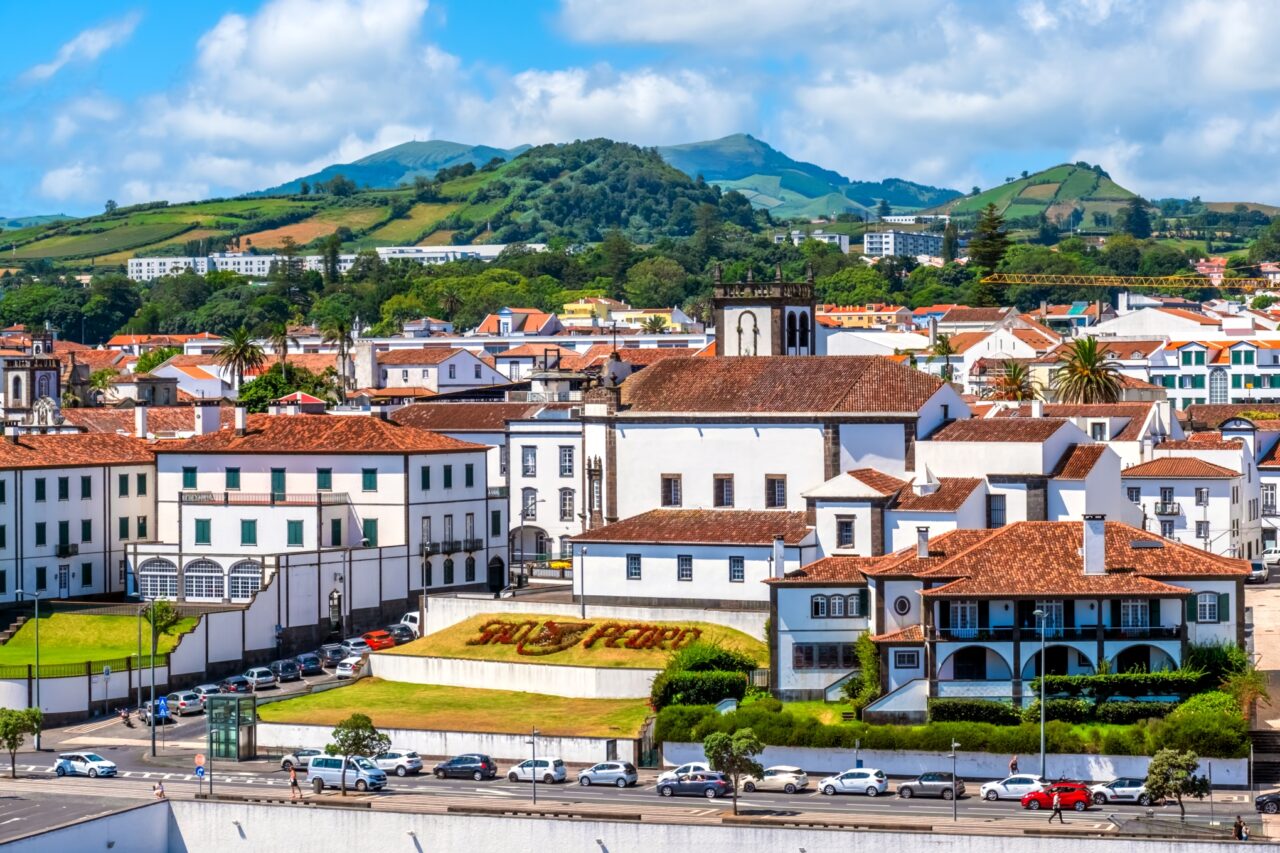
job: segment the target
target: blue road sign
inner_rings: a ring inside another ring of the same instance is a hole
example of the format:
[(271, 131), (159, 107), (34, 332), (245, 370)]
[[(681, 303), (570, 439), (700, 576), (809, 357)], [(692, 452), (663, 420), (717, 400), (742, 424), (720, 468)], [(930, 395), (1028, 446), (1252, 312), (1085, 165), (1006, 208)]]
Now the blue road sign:
[(195, 769), (195, 776), (198, 778), (203, 778), (205, 775), (205, 766), (197, 766)]
[(168, 715), (167, 697), (161, 697), (156, 698), (156, 715), (159, 717), (167, 717)]

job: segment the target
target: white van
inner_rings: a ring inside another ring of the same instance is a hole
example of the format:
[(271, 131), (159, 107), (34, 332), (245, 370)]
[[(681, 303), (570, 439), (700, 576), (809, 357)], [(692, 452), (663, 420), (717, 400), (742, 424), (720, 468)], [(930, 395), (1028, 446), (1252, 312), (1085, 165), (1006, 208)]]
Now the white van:
[(418, 611), (413, 611), (405, 614), (400, 621), (400, 623), (409, 627), (415, 637), (421, 638), (420, 621), (420, 615)]

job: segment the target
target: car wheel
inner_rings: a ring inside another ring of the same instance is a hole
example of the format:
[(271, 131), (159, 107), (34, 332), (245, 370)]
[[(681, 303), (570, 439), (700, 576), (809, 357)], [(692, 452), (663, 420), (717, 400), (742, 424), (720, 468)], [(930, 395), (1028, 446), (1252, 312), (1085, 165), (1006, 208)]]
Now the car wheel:
[(664, 797), (669, 797), (673, 796), (674, 790), (669, 786), (664, 786), (659, 788), (659, 794)]
[(553, 776), (549, 774), (543, 776), (542, 780), (544, 784), (553, 784), (554, 780)]
[(98, 772), (96, 768), (90, 768), (87, 775), (91, 778), (97, 778)]
[(941, 793), (942, 799), (950, 801), (954, 796), (954, 791), (950, 788), (945, 788)]
[(1144, 793), (1138, 797), (1137, 801), (1139, 805), (1146, 807), (1151, 805), (1152, 799), (1149, 794)]
[(1087, 806), (1087, 803), (1083, 801), (1077, 801), (1074, 806), (1074, 810), (1078, 812), (1082, 812), (1086, 810)]
[(292, 761), (286, 760), (282, 762), (282, 767), (286, 772), (293, 769), (294, 765)]
[(992, 790), (988, 790), (984, 795), (985, 800), (994, 802), (998, 799), (998, 795), (996, 791)]
[(796, 791), (796, 787), (793, 783), (789, 783), (784, 786), (784, 793), (789, 794), (794, 794)]
[(436, 770), (434, 773), (435, 777), (440, 780), (445, 780), (446, 776), (445, 772), (441, 770)]
[(478, 782), (483, 780), (483, 774), (479, 771), (475, 771), (472, 775), (473, 780)]
[(1099, 805), (1105, 804), (1106, 798), (1104, 794), (1100, 793), (1095, 793), (1092, 798), (1094, 802)]
[(879, 793), (879, 789), (875, 786), (869, 786), (866, 791), (866, 795), (869, 797), (876, 797)]
[(395, 768), (395, 772), (398, 777), (403, 777), (407, 775), (407, 768), (402, 765)]
[(580, 786), (587, 787), (591, 786), (591, 781), (589, 776), (584, 775), (584, 776), (579, 777), (579, 782)]
[(66, 775), (66, 770), (60, 766), (56, 768), (55, 772), (58, 777), (62, 777)]
[(614, 784), (619, 788), (623, 788), (627, 787), (628, 781), (624, 778), (619, 777)]
[(717, 791), (713, 788), (709, 788), (705, 790), (705, 797), (708, 799), (715, 799), (717, 796)]
[(513, 773), (509, 773), (507, 779), (511, 782), (517, 782), (518, 778), (517, 774)]
[(363, 780), (357, 780), (355, 786), (355, 790), (359, 792), (363, 792), (367, 790), (367, 783)]
[(1263, 807), (1263, 811), (1268, 814), (1276, 814), (1280, 809), (1280, 803), (1273, 801), (1267, 801)]
[(750, 793), (755, 793), (756, 788), (755, 784), (751, 782), (746, 782), (743, 787), (745, 792)]
[(913, 790), (909, 787), (908, 787), (898, 789), (898, 796), (904, 799), (910, 799), (913, 795)]
[(1031, 800), (1027, 805), (1028, 809), (1033, 811), (1038, 810), (1041, 808), (1040, 804), (1038, 800)]
[(835, 786), (828, 785), (823, 788), (821, 792), (825, 795), (830, 796), (835, 795), (836, 791)]

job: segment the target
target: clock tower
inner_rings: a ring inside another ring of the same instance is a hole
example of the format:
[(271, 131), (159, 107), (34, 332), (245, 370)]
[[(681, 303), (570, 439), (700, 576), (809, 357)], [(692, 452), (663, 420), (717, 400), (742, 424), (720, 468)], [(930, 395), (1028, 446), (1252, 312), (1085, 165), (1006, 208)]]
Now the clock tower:
[(713, 301), (713, 312), (716, 331), (716, 352), (718, 356), (744, 356), (813, 355), (817, 354), (813, 274), (810, 266), (805, 282), (783, 282), (780, 263), (773, 281), (755, 281), (749, 270), (745, 281), (726, 284), (721, 281), (720, 267), (716, 268)]

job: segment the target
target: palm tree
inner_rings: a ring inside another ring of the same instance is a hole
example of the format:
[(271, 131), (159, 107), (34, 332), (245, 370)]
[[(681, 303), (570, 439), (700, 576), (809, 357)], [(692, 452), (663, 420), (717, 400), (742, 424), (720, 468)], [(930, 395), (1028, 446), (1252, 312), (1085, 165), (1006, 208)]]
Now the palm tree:
[(291, 344), (296, 346), (300, 344), (295, 336), (290, 333), (287, 321), (283, 321), (270, 327), (267, 335), (267, 339), (278, 359), (281, 369), (281, 375), (288, 382), (287, 360), (288, 349)]
[(945, 381), (951, 381), (953, 370), (948, 357), (957, 354), (951, 343), (951, 336), (946, 333), (939, 333), (936, 337), (935, 341), (928, 349), (929, 356), (926, 363), (932, 363), (935, 358), (942, 359), (943, 363), (941, 374)]
[(641, 330), (646, 333), (655, 334), (662, 333), (666, 331), (668, 324), (666, 318), (660, 315), (650, 315), (641, 323)]
[(441, 311), (445, 315), (445, 319), (452, 320), (454, 315), (462, 308), (464, 301), (460, 288), (453, 284), (447, 284), (440, 291), (438, 301)]
[(989, 399), (1020, 402), (1038, 399), (1041, 395), (1037, 384), (1033, 381), (1025, 364), (1012, 360), (1005, 360), (1001, 366), (1002, 374), (990, 388)]
[(1054, 370), (1052, 386), (1056, 396), (1061, 402), (1086, 404), (1118, 402), (1121, 394), (1121, 376), (1117, 367), (1099, 347), (1096, 337), (1091, 336), (1074, 340), (1067, 348), (1065, 362)]
[(323, 342), (336, 344), (338, 352), (339, 396), (340, 402), (345, 404), (347, 389), (347, 356), (354, 343), (353, 336), (353, 322), (345, 316), (339, 315), (331, 315), (324, 318), (319, 324)]
[(214, 356), (215, 362), (231, 372), (235, 383), (234, 387), (237, 391), (242, 387), (245, 373), (259, 370), (265, 362), (265, 357), (262, 349), (256, 342), (246, 327), (242, 326), (227, 335), (223, 345)]
[(91, 373), (89, 379), (89, 388), (95, 393), (91, 395), (96, 405), (100, 405), (106, 397), (111, 385), (112, 380), (118, 375), (117, 371), (109, 368), (102, 368)]

